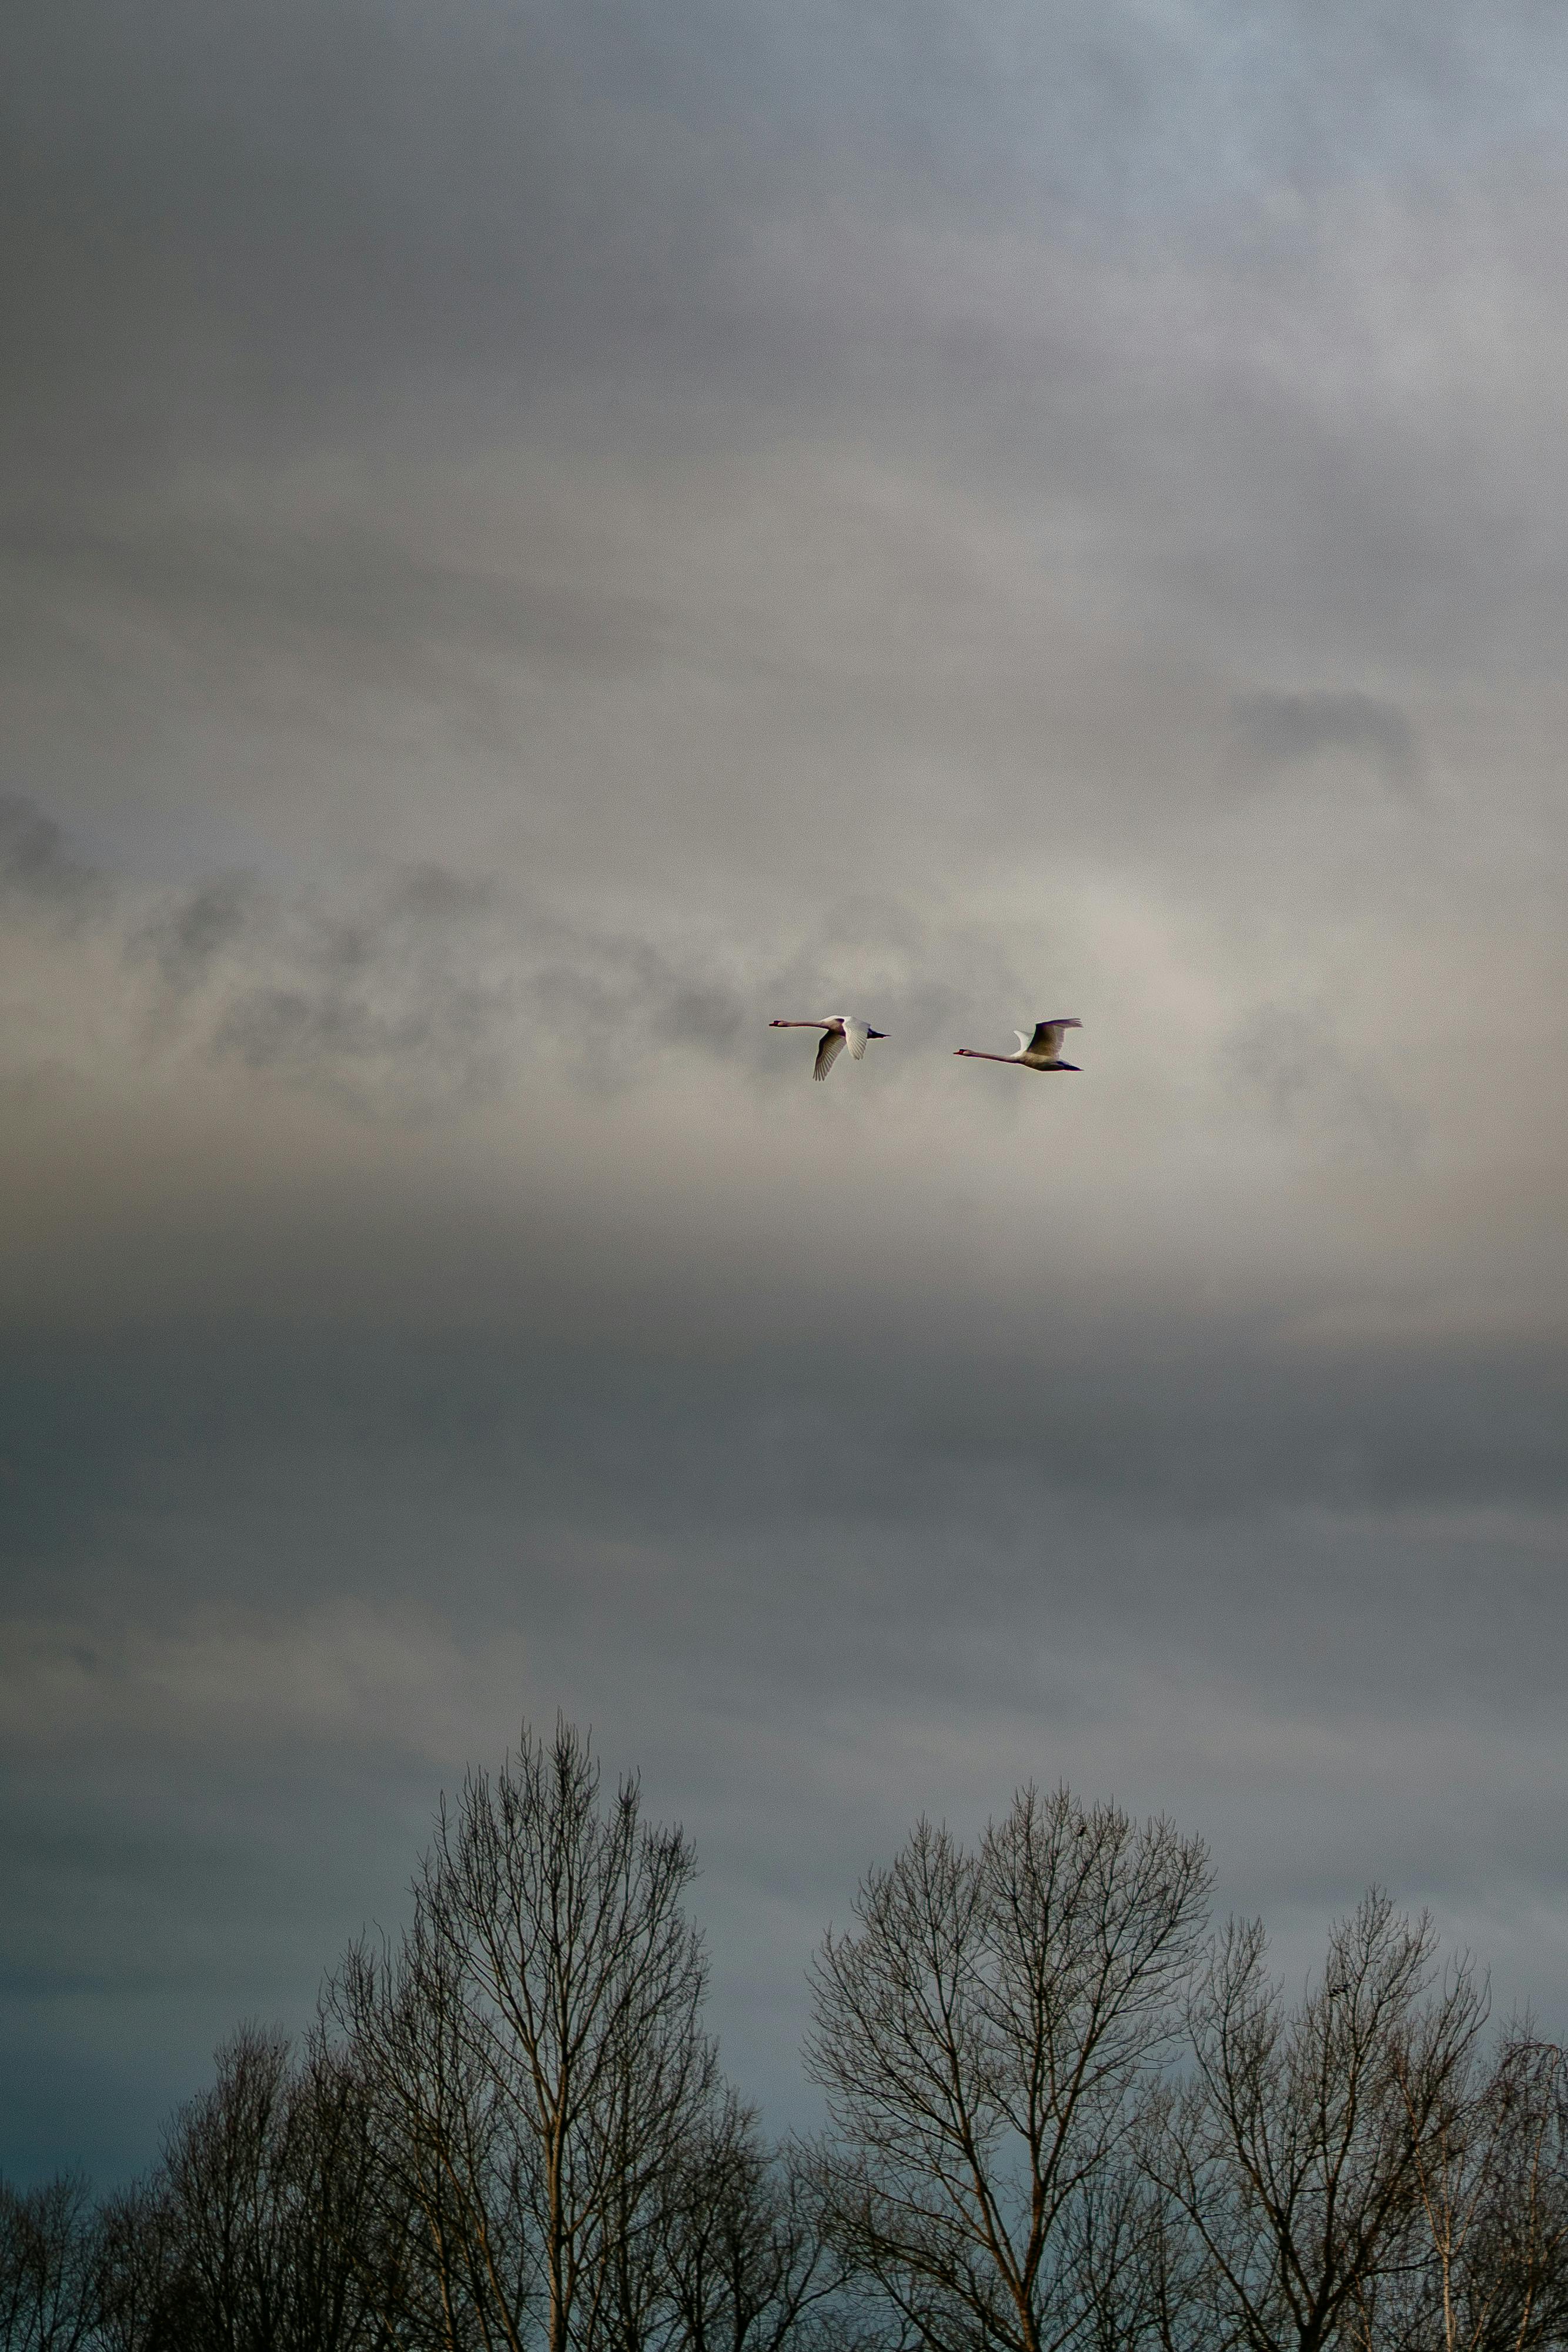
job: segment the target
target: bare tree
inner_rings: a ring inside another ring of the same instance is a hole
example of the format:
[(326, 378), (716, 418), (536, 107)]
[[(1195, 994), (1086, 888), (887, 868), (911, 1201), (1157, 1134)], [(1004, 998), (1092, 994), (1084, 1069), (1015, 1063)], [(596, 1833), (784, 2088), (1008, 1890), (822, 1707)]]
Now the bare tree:
[(1442, 2352), (1533, 2352), (1568, 2337), (1568, 2053), (1521, 2028), (1510, 2034), (1489, 2065), (1475, 2067), (1473, 2084), (1416, 2148), (1422, 2257), (1368, 2308), (1364, 2336), (1397, 2352), (1439, 2347)]
[(372, 2191), (378, 2164), (367, 2104), (352, 2067), (319, 2035), (312, 2038), (290, 2081), (278, 2157), (287, 2197), (287, 2237), (280, 2341), (287, 2352), (367, 2352), (386, 2341), (376, 2299), (366, 2292), (367, 2276), (386, 2264), (391, 2254)]
[(1396, 1917), (1386, 1895), (1375, 1889), (1332, 1935), (1324, 1976), (1291, 2011), (1268, 1970), (1266, 1940), (1257, 1923), (1232, 1924), (1220, 1939), (1190, 2007), (1193, 2079), (1154, 2101), (1142, 2147), (1147, 2174), (1197, 2260), (1206, 2314), (1197, 2331), (1201, 2342), (1244, 2345), (1252, 2352), (1305, 2352), (1375, 2335), (1379, 2303), (1418, 2259), (1423, 2185), (1446, 2140), (1461, 2130), (1486, 1998), (1464, 1964), (1437, 1983), (1432, 1924)]
[(715, 2056), (698, 2024), (706, 1972), (699, 1940), (680, 1907), (695, 1861), (681, 1832), (643, 1826), (634, 1780), (601, 1805), (600, 1770), (586, 1740), (562, 1723), (549, 1746), (528, 1734), (498, 1776), (470, 1773), (454, 1808), (442, 1807), (434, 1842), (415, 1883), (415, 1919), (393, 1948), (354, 1949), (329, 1989), (326, 2012), (366, 2094), (381, 2159), (385, 2243), (399, 2242), (396, 2291), (431, 2344), (581, 2352), (636, 2345), (651, 2329), (660, 2199), (716, 2083)]
[(1082, 2260), (1092, 2200), (1124, 2147), (1136, 2090), (1169, 2046), (1205, 1915), (1209, 1875), (1205, 1850), (1162, 1821), (1139, 1827), (1113, 1805), (1084, 1811), (1064, 1789), (1044, 1798), (1027, 1787), (971, 1854), (946, 1831), (923, 1822), (892, 1868), (872, 1874), (857, 1896), (858, 1933), (826, 1938), (814, 1970), (815, 2023), (807, 2062), (826, 2092), (837, 2139), (827, 2158), (840, 2238), (862, 2273), (893, 2306), (904, 2331), (934, 2352), (1050, 2352), (1092, 2332), (1092, 2299)]
[(78, 2176), (67, 2174), (26, 2192), (0, 2180), (0, 2343), (10, 2352), (77, 2352), (88, 2343), (96, 2317), (97, 2224), (88, 2188)]
[(162, 2161), (149, 2180), (107, 2203), (102, 2219), (99, 2326), (106, 2352), (365, 2352), (381, 2338), (364, 2294), (371, 2152), (365, 2107), (351, 2073), (331, 2053), (316, 2045), (296, 2064), (287, 2037), (246, 2026), (219, 2049), (214, 2084), (179, 2110), (166, 2132)]
[(288, 2256), (285, 2186), (278, 2157), (287, 2093), (289, 2049), (284, 2035), (243, 2026), (217, 2053), (215, 2083), (180, 2110), (166, 2136), (162, 2182), (176, 2217), (179, 2260), (194, 2324), (214, 2352), (252, 2352), (278, 2343)]
[(1226, 2339), (1214, 2331), (1212, 2314), (1202, 2293), (1204, 2266), (1186, 2232), (1171, 2226), (1171, 2215), (1134, 2158), (1123, 2150), (1087, 2188), (1075, 2214), (1070, 2257), (1082, 2315), (1082, 2352), (1226, 2352)]
[(102, 2208), (96, 2343), (99, 2352), (179, 2352), (197, 2336), (197, 2315), (187, 2305), (176, 2211), (162, 2182), (155, 2179), (138, 2182), (108, 2199)]
[(376, 2258), (365, 2279), (385, 2324), (448, 2352), (495, 2340), (479, 2315), (493, 2297), (512, 2313), (517, 2341), (530, 2279), (528, 2260), (516, 2247), (525, 2221), (500, 2142), (500, 2116), (484, 2058), (472, 2050), (462, 2016), (463, 1989), (422, 1913), (393, 1951), (351, 1948), (326, 1995), (327, 2020), (348, 2031), (345, 2053), (365, 2096), (375, 2152)]
[(820, 2170), (807, 2151), (791, 2148), (771, 2155), (761, 2140), (754, 2113), (731, 2094), (715, 2104), (702, 2128), (691, 2137), (668, 2183), (663, 2231), (670, 2338), (688, 2352), (820, 2352), (837, 2338), (845, 2272), (831, 2245), (821, 2198)]

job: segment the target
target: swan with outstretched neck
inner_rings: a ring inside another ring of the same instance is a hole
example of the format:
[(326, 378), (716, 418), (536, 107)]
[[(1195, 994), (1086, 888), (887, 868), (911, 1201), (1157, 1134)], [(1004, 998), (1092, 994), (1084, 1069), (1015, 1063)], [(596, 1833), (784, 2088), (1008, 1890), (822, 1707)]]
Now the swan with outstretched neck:
[(1019, 1050), (1012, 1055), (1002, 1055), (968, 1048), (954, 1049), (956, 1055), (970, 1058), (984, 1058), (1040, 1071), (1078, 1071), (1081, 1066), (1060, 1058), (1065, 1031), (1083, 1025), (1076, 1016), (1061, 1016), (1038, 1023), (1031, 1036), (1019, 1031)]
[(824, 1080), (847, 1043), (852, 1058), (862, 1059), (868, 1040), (884, 1037), (886, 1033), (878, 1032), (853, 1016), (837, 1015), (825, 1020), (803, 1021), (775, 1019), (768, 1025), (775, 1027), (809, 1027), (825, 1032), (817, 1049), (813, 1076), (819, 1081)]

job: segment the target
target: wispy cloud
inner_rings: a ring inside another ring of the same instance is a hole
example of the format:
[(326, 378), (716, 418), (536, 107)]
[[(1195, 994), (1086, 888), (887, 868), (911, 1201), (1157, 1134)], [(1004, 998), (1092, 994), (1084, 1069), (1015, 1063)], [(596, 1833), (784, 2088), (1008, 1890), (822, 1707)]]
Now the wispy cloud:
[(177, 892), (159, 892), (78, 856), (62, 828), (29, 802), (8, 803), (9, 879), (16, 904), (47, 917), (58, 908), (92, 923), (140, 993), (141, 1049), (155, 1057), (187, 1051), (327, 1094), (362, 1117), (419, 1120), (493, 1097), (540, 1066), (600, 1091), (630, 1083), (648, 1062), (691, 1053), (781, 1078), (794, 1067), (765, 1032), (775, 1012), (804, 1019), (857, 1008), (915, 1049), (938, 1040), (979, 996), (1005, 1008), (1026, 1001), (1002, 948), (970, 923), (938, 924), (894, 898), (849, 900), (791, 944), (741, 940), (718, 919), (686, 948), (573, 919), (495, 879), (460, 875), (434, 864), (390, 865), (335, 893), (316, 887), (287, 894), (247, 873), (224, 873)]
[(1321, 690), (1297, 693), (1254, 693), (1237, 697), (1232, 706), (1233, 751), (1240, 767), (1266, 772), (1303, 764), (1322, 756), (1343, 753), (1364, 762), (1373, 774), (1392, 789), (1407, 793), (1420, 782), (1423, 765), (1419, 740), (1408, 715), (1395, 703), (1362, 692)]
[(16, 906), (31, 907), (63, 919), (75, 920), (107, 912), (113, 896), (103, 876), (71, 849), (62, 828), (30, 799), (18, 793), (0, 793), (0, 890)]
[(1354, 1150), (1364, 1147), (1400, 1161), (1416, 1155), (1427, 1129), (1419, 1108), (1343, 1041), (1340, 1019), (1327, 1001), (1309, 1004), (1270, 1004), (1259, 1007), (1239, 1025), (1222, 1048), (1222, 1063), (1237, 1090), (1260, 1104), (1278, 1127)]

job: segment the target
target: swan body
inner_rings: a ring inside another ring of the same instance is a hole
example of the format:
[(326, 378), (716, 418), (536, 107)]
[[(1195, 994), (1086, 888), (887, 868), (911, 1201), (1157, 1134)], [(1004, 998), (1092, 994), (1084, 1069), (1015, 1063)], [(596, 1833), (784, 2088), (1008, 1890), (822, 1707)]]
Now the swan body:
[(817, 1049), (813, 1075), (816, 1080), (822, 1082), (847, 1044), (852, 1057), (858, 1060), (863, 1057), (868, 1041), (886, 1036), (854, 1016), (841, 1014), (824, 1020), (810, 1021), (773, 1020), (768, 1025), (775, 1027), (804, 1027), (819, 1029), (824, 1033)]
[(985, 1058), (1040, 1071), (1077, 1071), (1081, 1067), (1061, 1058), (1061, 1048), (1066, 1030), (1083, 1025), (1076, 1016), (1060, 1016), (1037, 1023), (1031, 1036), (1019, 1031), (1019, 1051), (1006, 1056), (967, 1048), (955, 1049), (956, 1055), (969, 1058)]

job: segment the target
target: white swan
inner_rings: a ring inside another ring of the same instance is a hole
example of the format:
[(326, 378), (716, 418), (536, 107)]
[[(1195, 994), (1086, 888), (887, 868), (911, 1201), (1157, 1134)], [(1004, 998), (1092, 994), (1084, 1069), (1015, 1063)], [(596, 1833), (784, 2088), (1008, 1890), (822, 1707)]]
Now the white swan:
[(821, 1029), (824, 1033), (816, 1054), (813, 1076), (819, 1081), (823, 1081), (847, 1043), (853, 1058), (862, 1058), (868, 1040), (886, 1036), (853, 1016), (839, 1015), (826, 1020), (810, 1021), (773, 1020), (768, 1025), (776, 1027), (803, 1027)]
[(1066, 1030), (1083, 1025), (1075, 1016), (1061, 1016), (1038, 1023), (1031, 1037), (1019, 1031), (1019, 1051), (1013, 1055), (1005, 1056), (967, 1048), (955, 1049), (956, 1055), (972, 1058), (985, 1058), (1027, 1067), (1038, 1071), (1077, 1071), (1081, 1066), (1061, 1059), (1061, 1048)]

